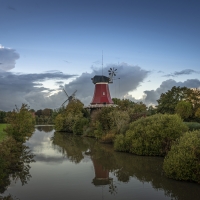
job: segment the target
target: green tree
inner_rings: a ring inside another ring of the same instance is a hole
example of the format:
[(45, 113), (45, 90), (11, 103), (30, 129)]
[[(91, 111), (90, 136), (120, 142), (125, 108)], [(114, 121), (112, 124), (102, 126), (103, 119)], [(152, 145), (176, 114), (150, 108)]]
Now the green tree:
[(157, 108), (157, 112), (159, 113), (166, 114), (164, 113), (173, 114), (175, 113), (175, 109), (179, 101), (182, 101), (187, 99), (190, 89), (186, 87), (178, 87), (174, 86), (170, 91), (169, 89), (166, 93), (162, 93), (160, 97), (161, 98), (157, 100), (158, 103)]
[[(80, 100), (76, 99), (70, 102), (69, 102), (65, 109), (59, 114), (55, 117), (55, 129), (58, 131), (73, 132), (74, 129), (75, 133), (76, 134), (80, 134), (80, 129), (83, 129), (83, 123), (81, 122), (86, 122), (82, 119), (85, 118), (84, 115), (87, 115), (86, 112), (83, 107), (83, 103)], [(75, 125), (75, 129), (74, 127)], [(83, 134), (83, 131), (82, 132)]]
[(200, 108), (198, 108), (195, 113), (195, 117), (198, 118), (200, 118)]
[(31, 136), (34, 130), (35, 120), (35, 119), (31, 112), (29, 112), (29, 108), (26, 104), (22, 104), (22, 105), (20, 109), (15, 109), (10, 113), (8, 115), (6, 119), (7, 123), (10, 125), (5, 128), (5, 132), (7, 132), (9, 136), (10, 135), (17, 141), (21, 142), (25, 142), (26, 138)]
[(112, 129), (116, 129), (116, 133), (118, 134), (122, 133), (123, 134), (126, 130), (128, 126), (130, 119), (128, 112), (115, 109), (109, 113), (110, 119), (111, 117)]
[(157, 108), (152, 106), (153, 105), (150, 105), (147, 110), (147, 114), (148, 116), (153, 115), (157, 113)]
[(6, 121), (6, 112), (2, 111), (0, 111), (0, 123), (5, 123)]
[(188, 119), (192, 114), (192, 104), (190, 102), (184, 101), (179, 101), (176, 106), (175, 108), (175, 112), (179, 115), (180, 115), (182, 119)]

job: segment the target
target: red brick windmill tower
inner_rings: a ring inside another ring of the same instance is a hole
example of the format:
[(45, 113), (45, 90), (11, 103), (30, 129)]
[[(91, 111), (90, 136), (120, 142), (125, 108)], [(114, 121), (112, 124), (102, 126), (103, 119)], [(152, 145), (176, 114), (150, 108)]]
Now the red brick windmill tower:
[(92, 80), (95, 85), (94, 93), (92, 101), (90, 106), (91, 108), (109, 106), (113, 106), (114, 104), (112, 100), (110, 95), (109, 86), (108, 84), (113, 83), (113, 77), (117, 75), (116, 74), (117, 69), (111, 68), (107, 71), (109, 72), (109, 77), (101, 75), (97, 75), (92, 78)]

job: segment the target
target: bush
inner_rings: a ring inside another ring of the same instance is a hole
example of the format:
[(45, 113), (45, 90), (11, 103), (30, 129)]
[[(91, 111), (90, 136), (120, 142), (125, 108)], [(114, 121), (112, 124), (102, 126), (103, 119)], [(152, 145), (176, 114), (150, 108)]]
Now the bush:
[(120, 136), (116, 137), (114, 145), (115, 150), (120, 151), (127, 151), (134, 154), (141, 155), (164, 156), (169, 150), (173, 141), (180, 137), (182, 134), (188, 130), (187, 126), (183, 122), (181, 118), (177, 115), (161, 114), (158, 114), (144, 118), (142, 118), (130, 124), (129, 129), (126, 133), (124, 137)]
[(69, 133), (82, 134), (83, 132), (83, 127), (86, 122), (85, 119), (87, 118), (83, 117), (87, 115), (87, 113), (83, 108), (83, 104), (78, 99), (72, 100), (74, 101), (69, 102), (65, 110), (64, 110), (59, 114), (55, 117), (55, 130), (58, 131), (71, 132)]
[(82, 135), (84, 131), (84, 127), (85, 129), (86, 127), (89, 123), (89, 120), (86, 118), (81, 118), (75, 122), (73, 126), (73, 133), (77, 135)]
[(164, 160), (163, 168), (166, 175), (170, 178), (181, 180), (194, 181), (200, 183), (200, 131), (194, 131), (192, 132), (188, 132), (183, 135), (179, 140), (172, 145), (171, 149), (168, 153)]
[(120, 135), (117, 135), (114, 141), (114, 149), (117, 151), (129, 152), (129, 148), (131, 140), (128, 140), (127, 137), (126, 137), (122, 134), (118, 134)]
[(196, 122), (184, 122), (188, 127), (190, 131), (196, 130), (200, 130), (200, 123)]
[(35, 120), (35, 119), (31, 112), (29, 112), (29, 109), (27, 105), (26, 104), (22, 104), (21, 108), (16, 110), (14, 110), (10, 113), (9, 114), (6, 119), (7, 123), (9, 123), (9, 127), (8, 125), (4, 130), (8, 135), (12, 136), (15, 140), (21, 142), (25, 142), (26, 138), (31, 136), (34, 130)]

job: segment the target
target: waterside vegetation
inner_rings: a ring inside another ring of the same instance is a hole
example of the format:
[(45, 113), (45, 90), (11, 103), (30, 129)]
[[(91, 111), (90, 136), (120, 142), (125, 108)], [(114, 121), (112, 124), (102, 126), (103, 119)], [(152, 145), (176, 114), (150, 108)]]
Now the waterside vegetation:
[[(0, 134), (2, 139), (2, 133), (4, 137), (0, 142), (0, 193), (4, 193), (4, 192), (11, 182), (11, 177), (13, 181), (18, 179), (21, 180), (22, 185), (26, 183), (30, 179), (29, 171), (30, 167), (29, 164), (34, 161), (33, 158), (34, 156), (29, 150), (23, 143), (30, 137), (34, 129), (35, 119), (29, 110), (28, 106), (23, 103), (20, 109), (15, 109), (6, 116), (6, 122), (9, 124), (1, 124)], [(2, 198), (5, 199), (12, 199), (10, 196)]]
[[(104, 107), (98, 110), (94, 110), (90, 115), (87, 111), (83, 109), (83, 104), (78, 100), (70, 102), (62, 112), (58, 114), (55, 120), (55, 127), (57, 131), (65, 131), (73, 133), (96, 138), (101, 142), (109, 143), (113, 143), (115, 150), (131, 153), (136, 155), (155, 156), (165, 156), (165, 164), (163, 168), (164, 172), (168, 177), (180, 180), (186, 180), (200, 182), (199, 175), (200, 158), (199, 151), (200, 146), (194, 144), (194, 140), (192, 140), (183, 145), (184, 141), (182, 138), (191, 136), (191, 138), (195, 137), (197, 144), (200, 139), (199, 135), (199, 131), (197, 127), (197, 132), (188, 132), (189, 128), (191, 131), (191, 124), (200, 122), (200, 91), (197, 89), (191, 89), (184, 87), (174, 87), (165, 93), (161, 94), (157, 107), (147, 107), (144, 103), (140, 102), (136, 103), (126, 99), (122, 100), (118, 99), (113, 99), (114, 103), (118, 106), (114, 107)], [(190, 157), (190, 160), (184, 169), (188, 170), (189, 178), (185, 178), (177, 171), (181, 169), (181, 162), (178, 161), (179, 167), (175, 167), (173, 160), (176, 160), (173, 151), (178, 151), (179, 155), (183, 156), (186, 161), (189, 154), (183, 152), (182, 144), (186, 149), (193, 150), (193, 157)], [(180, 143), (177, 141), (183, 141)], [(195, 162), (196, 164), (191, 164)]]

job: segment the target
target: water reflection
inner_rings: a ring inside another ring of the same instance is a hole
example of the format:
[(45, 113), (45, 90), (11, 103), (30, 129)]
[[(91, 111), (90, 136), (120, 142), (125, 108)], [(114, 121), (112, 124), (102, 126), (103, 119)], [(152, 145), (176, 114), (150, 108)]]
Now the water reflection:
[[(67, 133), (61, 133), (55, 132), (49, 127), (50, 132), (44, 132), (48, 130), (42, 126), (36, 128), (35, 132), (26, 144), (35, 155), (34, 159), (36, 162), (30, 164), (31, 168), (28, 174), (32, 176), (31, 181), (28, 182), (28, 175), (26, 176), (23, 188), (20, 180), (16, 178), (16, 184), (11, 184), (7, 189), (5, 195), (12, 195), (16, 196), (21, 200), (41, 200), (45, 199), (52, 200), (57, 199), (61, 200), (68, 199), (73, 200), (82, 199), (93, 199), (97, 200), (104, 199), (108, 200), (119, 199), (155, 199), (160, 200), (169, 199), (186, 200), (191, 199), (195, 200), (200, 199), (200, 185), (191, 183), (175, 181), (168, 179), (162, 174), (162, 168), (163, 158), (157, 157), (144, 157), (134, 156), (131, 154), (114, 152), (112, 145), (104, 145), (91, 138), (80, 137), (71, 135)], [(43, 127), (46, 130), (42, 131)]]
[(200, 199), (200, 185), (186, 182), (181, 182), (172, 180), (165, 177), (162, 172), (162, 168), (163, 158), (157, 157), (149, 157), (135, 156), (128, 154), (124, 153), (114, 152), (112, 146), (100, 144), (96, 140), (88, 138), (83, 138), (56, 132), (52, 140), (55, 149), (56, 149), (68, 158), (72, 162), (79, 163), (83, 159), (85, 155), (90, 156), (94, 166), (95, 176), (91, 183), (96, 186), (105, 185), (109, 185), (109, 193), (117, 193), (117, 186), (113, 182), (113, 178), (109, 177), (109, 173), (113, 174), (117, 179), (117, 181), (128, 183), (133, 177), (143, 183), (147, 183), (151, 184), (154, 189), (158, 191), (164, 191), (164, 194), (172, 199)]
[(47, 133), (53, 131), (54, 127), (53, 125), (37, 125), (35, 126), (36, 130), (37, 130), (41, 132), (43, 131)]
[[(3, 194), (11, 183), (21, 182), (22, 186), (23, 185), (27, 184), (31, 177), (30, 170), (30, 163), (34, 162), (34, 156), (26, 145), (19, 143), (17, 143), (13, 140), (11, 139), (7, 141), (6, 146), (11, 146), (4, 150), (9, 154), (5, 156), (5, 152), (0, 152), (2, 153), (0, 157), (0, 193)], [(0, 199), (13, 199), (11, 195), (8, 195), (3, 197), (1, 196), (0, 195)]]

